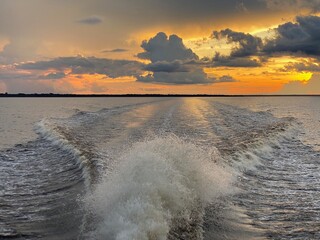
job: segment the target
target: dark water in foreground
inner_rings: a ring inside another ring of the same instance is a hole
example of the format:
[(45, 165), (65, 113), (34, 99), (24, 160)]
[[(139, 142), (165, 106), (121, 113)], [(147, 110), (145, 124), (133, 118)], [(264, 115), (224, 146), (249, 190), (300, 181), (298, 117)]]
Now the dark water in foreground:
[(132, 98), (114, 99), (107, 98), (91, 99), (5, 99), (0, 102), (0, 233), (0, 239), (115, 239), (119, 240), (178, 239), (320, 239), (320, 129), (320, 98), (315, 97), (293, 98), (270, 97), (266, 98)]

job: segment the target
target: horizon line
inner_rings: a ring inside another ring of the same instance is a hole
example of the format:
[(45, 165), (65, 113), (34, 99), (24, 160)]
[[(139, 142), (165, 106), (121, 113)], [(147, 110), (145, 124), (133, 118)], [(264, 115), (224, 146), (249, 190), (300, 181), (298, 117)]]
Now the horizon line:
[(65, 93), (67, 94), (61, 93), (0, 93), (0, 97), (56, 97), (320, 97), (320, 94), (79, 94)]

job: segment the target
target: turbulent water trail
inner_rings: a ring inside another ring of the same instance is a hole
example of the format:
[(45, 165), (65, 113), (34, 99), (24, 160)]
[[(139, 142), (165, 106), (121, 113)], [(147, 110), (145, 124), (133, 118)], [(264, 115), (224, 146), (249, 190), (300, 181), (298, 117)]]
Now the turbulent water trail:
[(304, 144), (299, 137), (303, 130), (295, 118), (276, 118), (268, 111), (255, 112), (248, 109), (229, 105), (210, 98), (176, 98), (122, 106), (93, 112), (78, 112), (70, 118), (64, 119), (55, 118), (41, 120), (36, 127), (39, 138), (0, 152), (0, 207), (0, 238), (29, 239), (113, 239), (119, 240), (142, 239), (319, 239), (320, 210), (319, 152)]
[(202, 239), (202, 217), (205, 206), (217, 201), (232, 192), (232, 176), (226, 170), (214, 164), (214, 156), (190, 143), (183, 142), (178, 137), (158, 138), (135, 144), (130, 150), (121, 157), (120, 163), (112, 172), (108, 173), (103, 181), (99, 183), (95, 191), (87, 199), (88, 208), (93, 211), (95, 218), (93, 231), (89, 233), (89, 239), (134, 239), (138, 240), (159, 239), (174, 239), (178, 236), (188, 239)]

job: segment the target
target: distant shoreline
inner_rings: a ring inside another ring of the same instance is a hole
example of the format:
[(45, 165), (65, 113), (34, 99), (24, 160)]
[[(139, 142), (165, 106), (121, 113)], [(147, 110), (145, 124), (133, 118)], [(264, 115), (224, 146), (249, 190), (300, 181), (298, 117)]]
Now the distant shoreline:
[(218, 95), (204, 94), (58, 94), (48, 93), (30, 94), (20, 93), (16, 94), (0, 93), (0, 98), (22, 98), (29, 97), (36, 98), (40, 97), (45, 98), (79, 98), (77, 97), (86, 98), (90, 98), (117, 97), (320, 97), (320, 95), (293, 94), (287, 95), (279, 95), (275, 94), (271, 95), (264, 95), (260, 94), (252, 95), (222, 95), (216, 94)]

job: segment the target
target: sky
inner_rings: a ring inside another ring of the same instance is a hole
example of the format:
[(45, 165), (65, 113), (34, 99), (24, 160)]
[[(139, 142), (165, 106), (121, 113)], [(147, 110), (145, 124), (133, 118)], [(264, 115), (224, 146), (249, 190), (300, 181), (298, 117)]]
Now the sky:
[(64, 93), (87, 94), (320, 94), (320, 0), (146, 0), (0, 0), (0, 92), (17, 93)]

